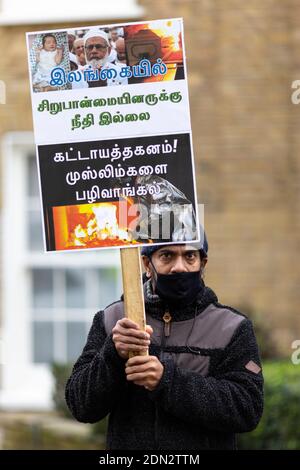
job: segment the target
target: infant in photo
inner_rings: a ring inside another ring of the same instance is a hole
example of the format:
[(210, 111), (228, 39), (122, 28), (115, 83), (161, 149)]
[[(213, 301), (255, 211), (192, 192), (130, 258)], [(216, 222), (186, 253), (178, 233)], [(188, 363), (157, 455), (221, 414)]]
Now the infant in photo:
[(36, 89), (42, 89), (50, 86), (51, 74), (52, 69), (57, 66), (61, 63), (63, 56), (63, 46), (57, 46), (57, 40), (53, 34), (45, 34), (42, 39), (42, 45), (36, 49), (36, 57), (37, 69), (35, 74), (33, 78), (33, 84)]

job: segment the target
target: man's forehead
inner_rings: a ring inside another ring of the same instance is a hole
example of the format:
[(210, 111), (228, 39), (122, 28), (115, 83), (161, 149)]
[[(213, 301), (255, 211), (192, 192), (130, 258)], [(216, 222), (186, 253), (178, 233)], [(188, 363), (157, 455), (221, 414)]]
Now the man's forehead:
[(192, 245), (188, 245), (184, 244), (185, 245), (167, 245), (160, 248), (156, 251), (156, 253), (167, 252), (165, 251), (171, 252), (177, 254), (181, 254), (185, 252), (198, 251), (198, 249), (197, 247)]
[(86, 44), (92, 43), (97, 44), (95, 43), (100, 43), (106, 45), (107, 45), (107, 43), (105, 39), (100, 36), (96, 36), (94, 37), (88, 38), (86, 42)]

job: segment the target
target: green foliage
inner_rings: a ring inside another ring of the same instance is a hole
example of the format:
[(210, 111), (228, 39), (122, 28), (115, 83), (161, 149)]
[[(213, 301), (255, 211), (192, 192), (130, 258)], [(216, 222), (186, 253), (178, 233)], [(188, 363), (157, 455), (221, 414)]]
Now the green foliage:
[(102, 420), (92, 425), (92, 436), (96, 437), (99, 436), (105, 436), (107, 432), (108, 418), (109, 417), (107, 417)]
[(272, 361), (264, 364), (263, 369), (265, 381), (265, 402), (264, 413), (260, 423), (256, 429), (252, 433), (240, 434), (238, 442), (238, 449), (267, 449), (271, 450), (284, 449), (292, 450), (300, 448), (300, 403), (299, 399), (300, 393), (300, 367), (286, 361)]
[(56, 411), (62, 416), (70, 418), (71, 414), (67, 406), (65, 399), (65, 389), (66, 383), (71, 374), (72, 368), (71, 364), (66, 364), (52, 363), (51, 369), (54, 379), (55, 384), (54, 387), (53, 395), (52, 395)]
[(3, 437), (1, 450), (86, 450), (96, 450), (105, 449), (105, 443), (104, 436), (98, 436), (94, 438), (89, 434), (83, 435), (77, 432), (70, 433), (70, 431), (62, 433), (57, 431), (53, 426), (47, 429), (46, 422), (33, 424), (29, 422), (12, 421), (14, 422), (2, 424)]

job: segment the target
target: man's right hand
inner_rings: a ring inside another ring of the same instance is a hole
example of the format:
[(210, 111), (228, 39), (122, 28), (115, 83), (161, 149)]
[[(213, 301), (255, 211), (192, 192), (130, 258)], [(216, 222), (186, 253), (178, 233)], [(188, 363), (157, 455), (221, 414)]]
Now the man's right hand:
[(127, 318), (123, 318), (118, 320), (115, 326), (112, 330), (113, 335), (112, 338), (119, 356), (124, 359), (129, 359), (129, 352), (142, 352), (148, 349), (150, 342), (150, 336), (153, 332), (152, 327), (149, 325), (146, 326), (146, 331), (142, 331), (136, 323), (131, 320)]

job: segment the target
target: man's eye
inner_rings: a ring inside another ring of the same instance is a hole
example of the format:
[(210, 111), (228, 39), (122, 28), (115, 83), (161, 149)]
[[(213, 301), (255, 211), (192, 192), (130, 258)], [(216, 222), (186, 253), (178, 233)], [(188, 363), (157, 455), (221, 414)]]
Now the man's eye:
[(196, 258), (196, 253), (187, 253), (186, 257), (187, 257), (188, 260), (192, 260)]
[(163, 260), (167, 260), (171, 259), (171, 254), (169, 253), (163, 253), (162, 252), (161, 257)]

